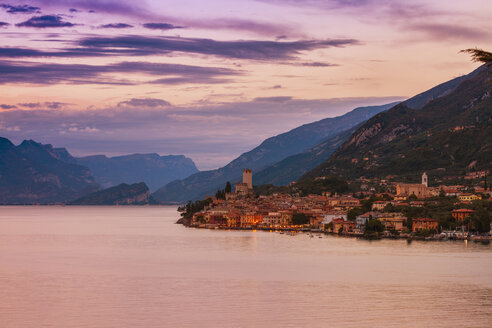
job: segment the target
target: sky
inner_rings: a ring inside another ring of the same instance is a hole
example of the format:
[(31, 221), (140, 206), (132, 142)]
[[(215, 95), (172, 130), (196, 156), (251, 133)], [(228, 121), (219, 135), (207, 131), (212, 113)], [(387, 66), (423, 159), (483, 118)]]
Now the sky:
[(488, 49), (492, 43), (492, 7), (489, 0), (448, 1), (378, 0), (174, 0), (170, 1), (72, 0), (0, 1), (0, 135), (18, 143), (26, 138), (67, 148), (74, 156), (97, 154), (116, 155), (135, 153), (183, 154), (193, 159), (201, 170), (219, 167), (256, 146), (263, 140), (306, 123), (343, 114), (359, 106), (377, 105), (405, 99), (455, 77), (468, 73), (478, 67), (460, 49), (478, 47)]

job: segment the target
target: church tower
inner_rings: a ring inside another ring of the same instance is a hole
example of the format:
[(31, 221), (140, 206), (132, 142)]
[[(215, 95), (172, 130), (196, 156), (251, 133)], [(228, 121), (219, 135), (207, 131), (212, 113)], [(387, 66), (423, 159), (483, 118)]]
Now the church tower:
[(426, 186), (427, 188), (428, 186), (428, 177), (425, 171), (422, 176), (422, 184)]

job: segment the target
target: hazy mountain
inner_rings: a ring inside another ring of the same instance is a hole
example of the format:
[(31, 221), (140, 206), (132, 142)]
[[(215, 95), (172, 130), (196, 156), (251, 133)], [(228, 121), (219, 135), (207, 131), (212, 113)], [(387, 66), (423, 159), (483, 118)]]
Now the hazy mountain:
[(144, 182), (129, 185), (124, 183), (117, 186), (94, 192), (78, 199), (70, 203), (72, 205), (141, 205), (154, 204), (155, 202), (150, 195), (150, 190)]
[(62, 203), (70, 201), (90, 192), (96, 191), (99, 187), (88, 168), (75, 164), (74, 160), (66, 150), (61, 148), (54, 148), (50, 145), (45, 145), (29, 140), (23, 141), (20, 145), (16, 146), (7, 139), (0, 137), (0, 204), (43, 204)]
[(89, 168), (100, 185), (106, 188), (124, 183), (134, 183), (144, 181), (149, 187), (151, 191), (155, 190), (171, 181), (188, 177), (192, 174), (198, 172), (194, 162), (189, 158), (182, 155), (176, 155), (162, 156), (155, 154), (136, 154), (109, 158), (103, 155), (99, 155), (77, 158), (78, 163)]
[(292, 155), (300, 153), (328, 138), (336, 135), (353, 127), (380, 112), (392, 107), (395, 103), (385, 105), (357, 108), (344, 115), (333, 118), (329, 118), (301, 126), (290, 131), (268, 139), (252, 150), (243, 154), (224, 167), (214, 170), (205, 171), (194, 174), (183, 180), (174, 181), (161, 188), (153, 194), (154, 198), (163, 202), (182, 202), (192, 199), (198, 199), (215, 192), (218, 188), (223, 188), (227, 181), (235, 182), (240, 180), (242, 168), (251, 168), (255, 171), (259, 171)]
[(492, 165), (492, 92), (491, 69), (481, 67), (446, 95), (431, 101), (418, 110), (411, 109), (404, 103), (374, 117), (361, 126), (328, 160), (305, 176), (307, 178), (335, 173), (348, 177), (397, 175), (418, 176), (423, 171), (445, 172), (449, 175), (462, 174), (464, 170), (490, 169)]

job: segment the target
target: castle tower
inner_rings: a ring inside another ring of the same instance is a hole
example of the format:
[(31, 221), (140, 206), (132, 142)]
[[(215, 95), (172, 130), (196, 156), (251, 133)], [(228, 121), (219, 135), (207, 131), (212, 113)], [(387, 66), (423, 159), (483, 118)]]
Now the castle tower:
[(248, 187), (248, 189), (253, 189), (252, 176), (252, 170), (250, 169), (244, 169), (243, 172), (243, 183), (247, 185)]
[(428, 177), (425, 171), (422, 176), (422, 184), (426, 186), (427, 188), (428, 186)]

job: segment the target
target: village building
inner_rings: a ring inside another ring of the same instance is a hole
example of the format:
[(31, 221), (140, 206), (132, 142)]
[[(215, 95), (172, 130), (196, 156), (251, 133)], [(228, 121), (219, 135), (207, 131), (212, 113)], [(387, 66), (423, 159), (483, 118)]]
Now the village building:
[(437, 219), (425, 218), (417, 218), (412, 220), (412, 231), (414, 232), (418, 232), (424, 230), (433, 231), (437, 231), (438, 229), (438, 221)]
[(454, 209), (452, 212), (452, 217), (458, 221), (462, 221), (467, 217), (468, 217), (474, 213), (476, 211), (469, 209)]
[(342, 219), (334, 219), (332, 222), (333, 225), (332, 230), (333, 233), (337, 233), (341, 232), (346, 233), (353, 233), (356, 227), (356, 223), (352, 221), (346, 221)]
[(458, 199), (462, 202), (470, 202), (475, 200), (479, 200), (483, 198), (481, 196), (469, 193), (465, 193), (458, 196)]
[(386, 205), (390, 203), (389, 201), (375, 201), (374, 203), (373, 201), (372, 208), (370, 208), (374, 211), (379, 211), (383, 210), (386, 206)]

